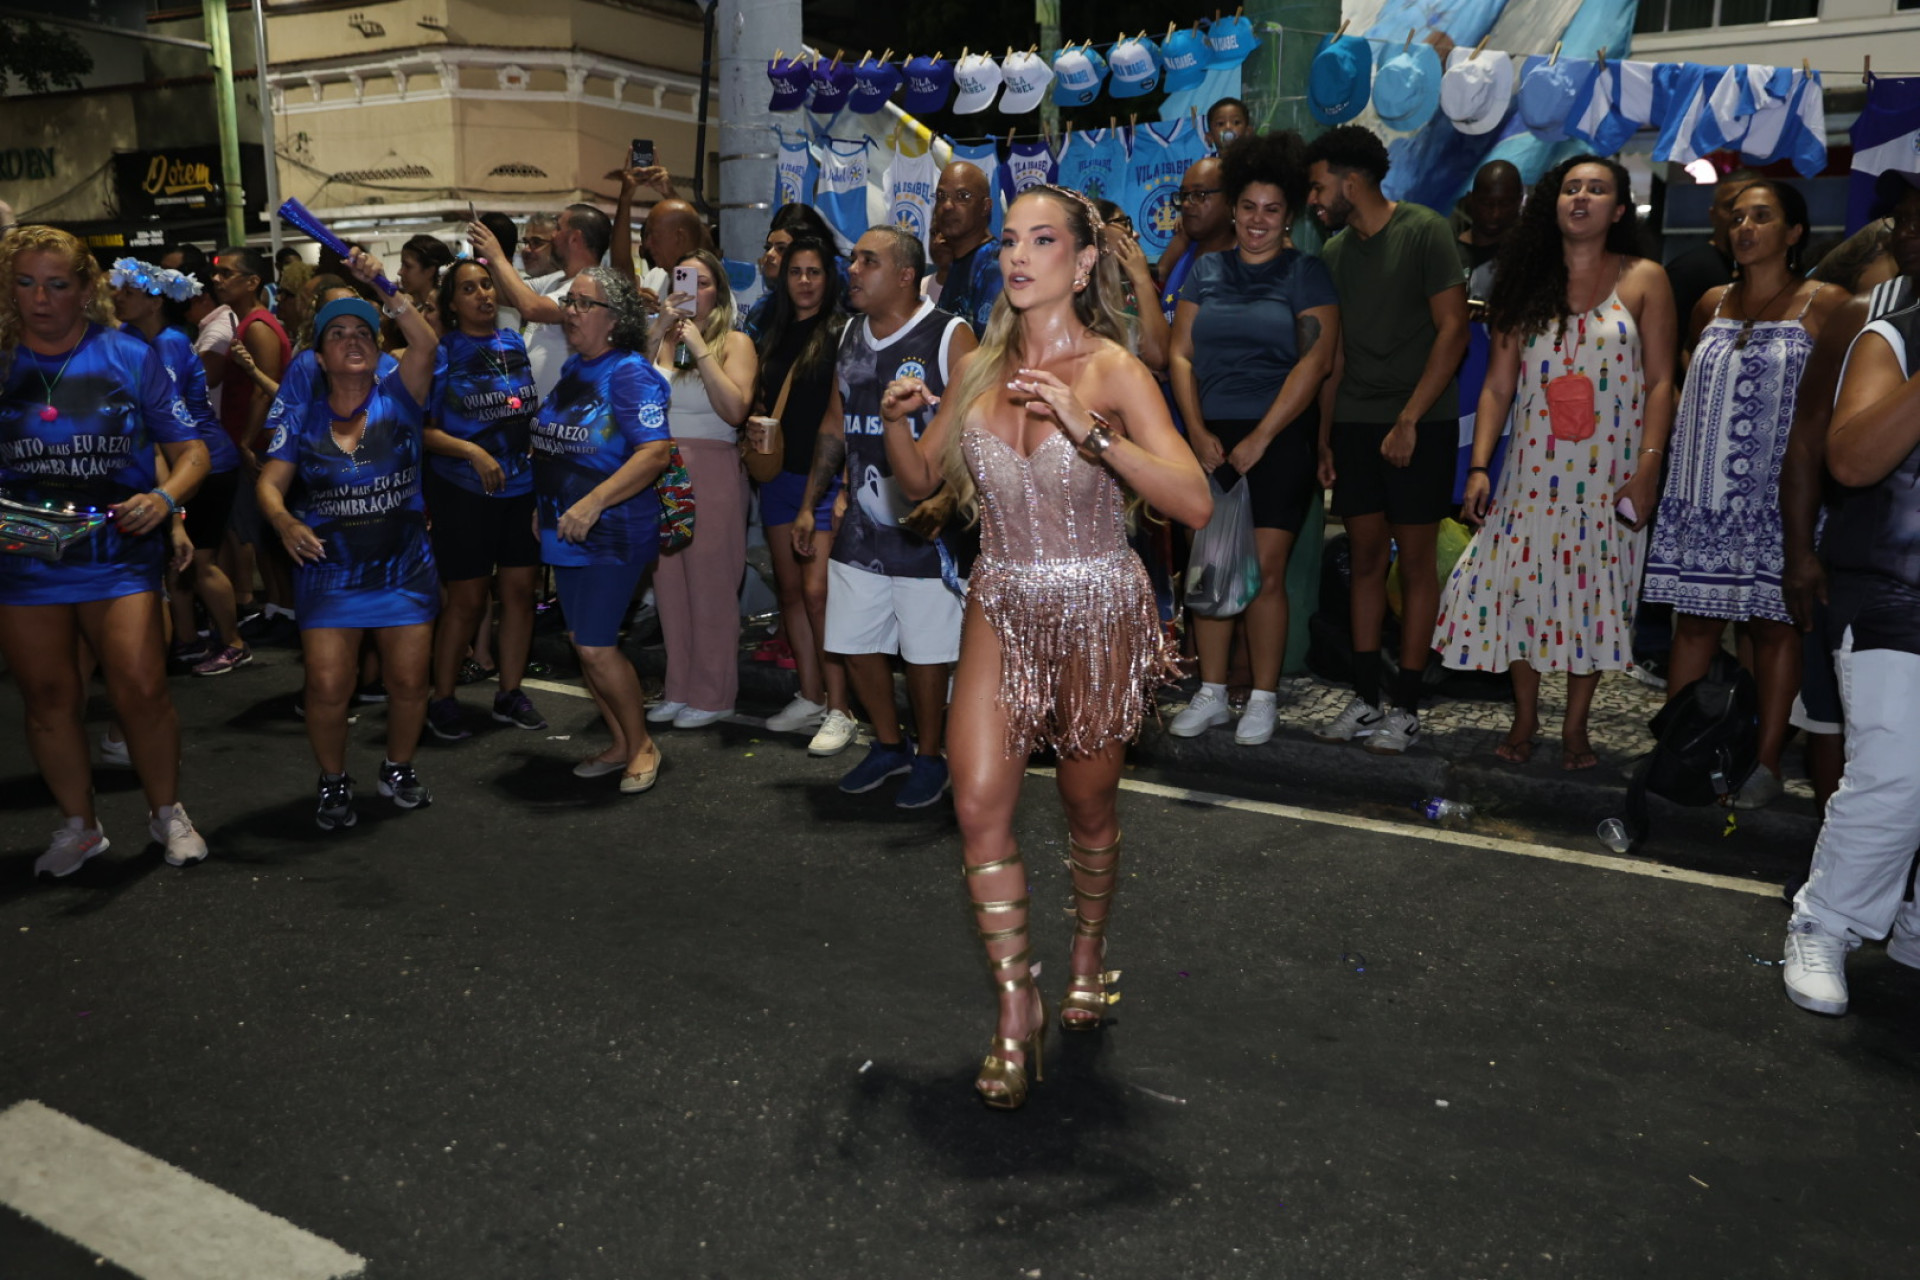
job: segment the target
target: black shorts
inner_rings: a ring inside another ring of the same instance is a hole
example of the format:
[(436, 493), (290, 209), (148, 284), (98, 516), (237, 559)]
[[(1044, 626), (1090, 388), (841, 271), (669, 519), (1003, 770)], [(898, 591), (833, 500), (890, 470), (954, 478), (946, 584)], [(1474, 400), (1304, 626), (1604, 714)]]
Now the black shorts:
[(1383, 514), (1391, 525), (1434, 525), (1460, 508), (1453, 495), (1458, 457), (1459, 426), (1455, 420), (1417, 423), (1413, 455), (1406, 467), (1394, 467), (1379, 452), (1392, 424), (1335, 422), (1330, 436), (1336, 474), (1331, 507), (1333, 514), (1343, 517)]
[[(1304, 525), (1311, 502), (1317, 499), (1318, 407), (1311, 407), (1277, 435), (1247, 477), (1254, 528), (1277, 529), (1297, 534)], [(1258, 426), (1258, 420), (1207, 420), (1206, 430), (1217, 437), (1228, 454)]]
[(237, 493), (244, 474), (242, 469), (236, 468), (230, 471), (208, 475), (186, 505), (184, 528), (190, 542), (196, 550), (210, 550), (218, 548), (227, 532)]
[(452, 582), (490, 577), (496, 569), (537, 566), (540, 562), (540, 545), (533, 528), (535, 499), (532, 493), (515, 496), (491, 496), (470, 491), (428, 470), (424, 486), (431, 526), (431, 541), (442, 582)]

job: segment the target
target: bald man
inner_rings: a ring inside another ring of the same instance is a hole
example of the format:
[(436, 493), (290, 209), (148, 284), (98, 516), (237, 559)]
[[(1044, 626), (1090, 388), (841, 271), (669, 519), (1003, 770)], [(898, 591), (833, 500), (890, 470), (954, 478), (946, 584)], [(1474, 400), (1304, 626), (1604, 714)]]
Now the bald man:
[(932, 218), (934, 231), (943, 238), (952, 256), (940, 280), (939, 307), (966, 320), (977, 337), (984, 331), (993, 306), (1003, 287), (997, 246), (991, 243), (992, 196), (986, 174), (971, 162), (954, 161), (942, 169), (935, 192)]
[(1477, 172), (1471, 190), (1462, 205), (1470, 224), (1457, 238), (1462, 267), (1469, 273), (1491, 260), (1507, 234), (1517, 222), (1525, 193), (1523, 179), (1517, 167), (1506, 160), (1493, 160), (1482, 166)]
[(653, 265), (641, 279), (641, 285), (662, 299), (668, 296), (672, 269), (685, 255), (706, 246), (707, 232), (704, 222), (691, 204), (681, 199), (663, 199), (652, 206), (644, 222), (643, 242), (646, 253)]
[(1221, 159), (1209, 156), (1194, 162), (1183, 176), (1177, 199), (1180, 212), (1180, 227), (1159, 264), (1159, 278), (1165, 282), (1161, 292), (1162, 310), (1171, 325), (1180, 288), (1200, 256), (1236, 247), (1233, 215), (1223, 188)]

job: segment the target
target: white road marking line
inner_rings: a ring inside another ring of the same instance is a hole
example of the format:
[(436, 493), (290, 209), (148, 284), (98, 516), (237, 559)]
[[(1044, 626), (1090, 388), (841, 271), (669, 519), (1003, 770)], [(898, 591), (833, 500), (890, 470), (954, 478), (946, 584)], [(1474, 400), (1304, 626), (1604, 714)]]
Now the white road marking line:
[[(1389, 834), (1472, 849), (1494, 851), (1767, 897), (1779, 897), (1781, 885), (1677, 868), (1660, 864), (1437, 827), (1432, 828), (1242, 798), (1131, 779), (1121, 779), (1122, 790), (1168, 799), (1194, 802), (1227, 809), (1382, 834)], [(1030, 774), (1053, 777), (1052, 768), (1029, 769)]]
[[(1370, 832), (1405, 836), (1439, 843), (1500, 852), (1767, 897), (1778, 897), (1783, 889), (1779, 885), (1553, 846), (1535, 844), (1437, 827), (1425, 827), (1247, 799), (1131, 779), (1121, 779), (1121, 789), (1168, 799), (1189, 801), (1239, 811)], [(583, 698), (591, 696), (580, 686), (528, 679), (522, 682), (527, 687)], [(765, 729), (765, 719), (737, 714), (727, 717), (727, 723)], [(1045, 766), (1027, 770), (1030, 776), (1052, 777), (1055, 771)]]
[(42, 1104), (29, 1099), (0, 1112), (0, 1201), (144, 1280), (332, 1280), (363, 1275), (366, 1261), (234, 1196)]

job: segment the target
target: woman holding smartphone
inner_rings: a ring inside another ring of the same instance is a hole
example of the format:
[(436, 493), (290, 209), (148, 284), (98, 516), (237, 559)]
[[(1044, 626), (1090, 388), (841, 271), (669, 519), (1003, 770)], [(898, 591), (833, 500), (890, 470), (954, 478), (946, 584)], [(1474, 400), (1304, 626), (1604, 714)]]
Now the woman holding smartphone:
[[(1499, 253), (1488, 313), (1494, 344), (1479, 403), (1462, 519), (1480, 526), (1444, 588), (1434, 646), (1448, 668), (1511, 673), (1516, 705), (1513, 725), (1495, 754), (1511, 764), (1526, 764), (1534, 753), (1541, 671), (1565, 671), (1569, 679), (1562, 766), (1575, 771), (1598, 764), (1587, 734), (1589, 711), (1601, 671), (1630, 668), (1632, 623), (1640, 584), (1645, 526), (1659, 497), (1660, 460), (1673, 421), (1674, 302), (1660, 264), (1636, 256), (1637, 225), (1627, 172), (1615, 162), (1588, 155), (1567, 161), (1545, 174)], [(1491, 495), (1488, 464), (1517, 396), (1519, 401), (1499, 493)]]
[(752, 340), (736, 329), (731, 291), (719, 258), (702, 249), (685, 256), (675, 265), (673, 289), (654, 329), (652, 360), (673, 389), (669, 419), (699, 502), (695, 535), (690, 545), (662, 557), (654, 582), (657, 607), (666, 643), (667, 667), (663, 700), (647, 714), (647, 720), (684, 729), (705, 727), (732, 713), (737, 694), (740, 623), (738, 589), (745, 566), (748, 487), (738, 447), (739, 430), (751, 412), (759, 361)]

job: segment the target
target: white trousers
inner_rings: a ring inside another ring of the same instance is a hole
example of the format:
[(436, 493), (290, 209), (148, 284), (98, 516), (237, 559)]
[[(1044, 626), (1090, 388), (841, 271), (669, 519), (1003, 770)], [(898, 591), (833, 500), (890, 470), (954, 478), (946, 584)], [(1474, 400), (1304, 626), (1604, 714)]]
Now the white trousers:
[(1845, 719), (1845, 767), (1839, 789), (1829, 802), (1807, 882), (1795, 897), (1792, 928), (1807, 927), (1857, 946), (1864, 940), (1885, 938), (1891, 930), (1920, 939), (1920, 905), (1902, 901), (1910, 868), (1920, 844), (1920, 655), (1883, 649), (1854, 652), (1851, 627), (1834, 655)]

